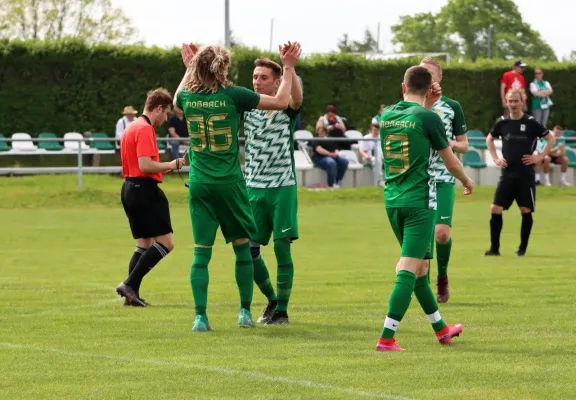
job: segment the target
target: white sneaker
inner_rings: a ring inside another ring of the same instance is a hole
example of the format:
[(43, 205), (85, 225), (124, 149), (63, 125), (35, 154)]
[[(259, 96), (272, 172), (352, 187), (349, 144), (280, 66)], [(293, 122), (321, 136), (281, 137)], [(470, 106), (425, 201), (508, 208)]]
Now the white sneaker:
[(573, 185), (571, 184), (570, 183), (566, 181), (562, 181), (561, 184), (562, 187), (570, 187)]
[(331, 189), (338, 189), (341, 187), (337, 184), (333, 184), (331, 187)]
[(548, 186), (552, 186), (553, 185), (549, 182), (545, 182), (545, 184), (543, 185), (550, 187)]

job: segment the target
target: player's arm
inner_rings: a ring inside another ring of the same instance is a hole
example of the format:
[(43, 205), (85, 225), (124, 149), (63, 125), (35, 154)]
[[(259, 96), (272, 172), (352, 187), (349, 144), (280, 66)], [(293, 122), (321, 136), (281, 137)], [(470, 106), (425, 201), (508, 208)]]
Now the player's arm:
[(294, 110), (299, 110), (303, 102), (303, 90), (298, 77), (294, 67), (292, 77), (292, 82), (291, 95), (289, 103), (290, 107)]
[(138, 164), (141, 171), (148, 174), (168, 172), (177, 169), (185, 164), (185, 158), (180, 158), (168, 162), (157, 162), (152, 160), (152, 156), (154, 156), (157, 151), (155, 142), (156, 138), (154, 131), (152, 127), (148, 127), (139, 132), (136, 141), (136, 154), (138, 158)]
[(467, 127), (462, 107), (458, 102), (454, 101), (450, 101), (449, 104), (454, 111), (454, 118), (452, 122), (454, 135), (456, 136), (456, 141), (449, 141), (452, 148), (454, 152), (459, 153), (466, 153), (469, 148), (469, 144), (468, 139), (466, 133)]
[(463, 166), (452, 150), (447, 140), (444, 126), (440, 118), (437, 114), (430, 112), (426, 121), (423, 121), (428, 128), (429, 137), (432, 148), (438, 152), (449, 172), (457, 179), (461, 182), (465, 189), (465, 194), (471, 194), (473, 189), (474, 183), (466, 174)]
[(293, 78), (295, 66), (301, 54), (301, 49), (299, 43), (294, 44), (280, 49), (280, 54), (284, 68), (281, 84), (275, 96), (260, 95), (260, 100), (256, 108), (260, 110), (285, 110), (289, 104), (293, 81)]
[(495, 164), (501, 167), (501, 168), (505, 168), (507, 167), (507, 163), (505, 159), (503, 158), (499, 158), (497, 153), (495, 144), (494, 142), (496, 138), (494, 131), (493, 129), (487, 136), (486, 141), (487, 147), (490, 154)]

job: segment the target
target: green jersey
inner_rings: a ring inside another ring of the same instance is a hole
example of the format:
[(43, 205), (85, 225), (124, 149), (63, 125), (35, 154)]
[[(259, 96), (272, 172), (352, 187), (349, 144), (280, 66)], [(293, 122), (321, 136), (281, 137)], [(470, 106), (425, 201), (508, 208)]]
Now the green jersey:
[[(432, 111), (436, 112), (441, 119), (445, 127), (446, 137), (450, 140), (455, 140), (456, 136), (466, 134), (467, 128), (462, 108), (458, 102), (443, 95), (432, 107)], [(455, 183), (455, 179), (453, 175), (450, 174), (440, 157), (438, 156), (433, 164), (432, 169), (436, 182), (442, 182)]]
[(243, 113), (254, 109), (259, 105), (260, 95), (245, 88), (232, 86), (232, 87), (221, 88), (215, 93), (192, 93), (186, 90), (181, 90), (177, 95), (177, 106), (183, 110), (187, 122), (190, 139), (189, 159), (190, 163), (189, 183), (197, 183), (220, 184), (237, 182), (244, 179), (239, 160), (239, 150), (238, 141), (240, 118)]
[[(562, 144), (562, 145), (566, 146), (566, 140), (564, 136), (559, 136), (561, 137), (556, 137), (556, 141), (552, 148), (557, 147), (557, 146)], [(540, 154), (544, 149), (544, 148), (547, 144), (547, 140), (543, 139), (541, 139), (538, 151)]]
[(246, 183), (248, 187), (261, 188), (272, 188), (296, 185), (296, 174), (294, 160), (294, 141), (293, 137), (295, 129), (296, 118), (299, 112), (290, 108), (286, 110), (278, 111), (255, 110), (245, 114), (246, 160)]
[(385, 179), (385, 199), (387, 208), (407, 207), (436, 209), (436, 185), (430, 168), (439, 156), (434, 150), (438, 151), (449, 147), (443, 123), (438, 115), (416, 103), (403, 101), (397, 104), (386, 108), (381, 115), (380, 124), (381, 143), (384, 160), (383, 166)]

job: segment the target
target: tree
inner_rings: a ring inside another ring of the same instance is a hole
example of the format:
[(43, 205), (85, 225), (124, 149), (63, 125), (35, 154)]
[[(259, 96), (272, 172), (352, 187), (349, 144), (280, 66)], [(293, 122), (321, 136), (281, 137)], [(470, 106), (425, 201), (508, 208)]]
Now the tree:
[(361, 53), (378, 52), (378, 46), (377, 42), (372, 34), (369, 29), (366, 29), (364, 39), (363, 41), (356, 41), (350, 42), (349, 35), (347, 34), (343, 34), (343, 37), (339, 40), (337, 45), (341, 53)]
[(568, 57), (564, 57), (564, 60), (567, 61), (576, 62), (576, 50), (572, 50)]
[(438, 51), (445, 51), (454, 56), (462, 56), (474, 60), (488, 55), (490, 25), (494, 26), (494, 34), (491, 40), (492, 56), (496, 58), (517, 58), (521, 57), (534, 58), (545, 60), (557, 60), (553, 50), (542, 38), (539, 33), (531, 29), (529, 25), (523, 21), (516, 5), (512, 0), (448, 0), (447, 4), (436, 14), (427, 13), (401, 17), (400, 23), (392, 27), (393, 43), (401, 45), (401, 51), (419, 51), (423, 52)]
[(44, 40), (51, 39), (78, 38), (90, 43), (108, 43), (117, 44), (136, 43), (136, 30), (132, 27), (131, 22), (121, 9), (113, 7), (110, 0), (12, 0), (1, 3), (0, 8), (0, 38), (31, 40), (36, 39)]

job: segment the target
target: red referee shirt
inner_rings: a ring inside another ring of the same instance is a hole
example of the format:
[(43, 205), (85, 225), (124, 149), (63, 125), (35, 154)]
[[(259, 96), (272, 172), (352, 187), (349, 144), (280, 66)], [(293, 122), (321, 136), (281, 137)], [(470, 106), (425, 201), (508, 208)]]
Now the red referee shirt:
[(149, 119), (145, 116), (140, 116), (127, 127), (122, 134), (120, 146), (121, 150), (122, 167), (123, 177), (137, 178), (142, 177), (151, 178), (161, 183), (163, 179), (162, 173), (156, 173), (150, 174), (142, 172), (138, 163), (138, 158), (144, 156), (149, 156), (154, 162), (159, 162), (159, 153), (156, 136), (154, 129), (151, 125)]

